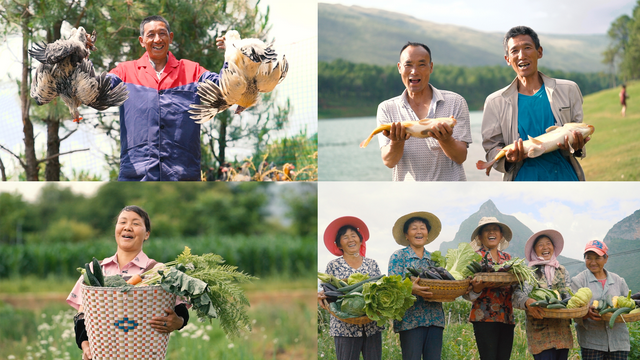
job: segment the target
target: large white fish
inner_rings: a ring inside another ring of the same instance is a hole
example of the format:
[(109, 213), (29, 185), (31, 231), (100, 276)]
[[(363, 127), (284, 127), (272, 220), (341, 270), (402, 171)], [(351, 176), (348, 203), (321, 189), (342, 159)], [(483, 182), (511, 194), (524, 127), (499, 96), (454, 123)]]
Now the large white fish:
[[(564, 143), (565, 136), (568, 136), (571, 154), (575, 151), (571, 146), (575, 139), (572, 131), (577, 131), (586, 137), (594, 133), (595, 129), (594, 126), (582, 123), (568, 123), (561, 126), (552, 126), (546, 129), (546, 133), (534, 138), (529, 135), (529, 140), (523, 142), (523, 148), (529, 158), (534, 158), (539, 156), (559, 149), (557, 143)], [(514, 148), (515, 144), (510, 144), (502, 149), (491, 162), (485, 162), (480, 160), (476, 164), (477, 169), (481, 170), (485, 169), (488, 177), (492, 166), (496, 161), (505, 156), (507, 151)]]
[[(426, 138), (431, 136), (433, 130), (438, 123), (445, 123), (452, 128), (456, 125), (457, 121), (453, 116), (446, 118), (438, 118), (430, 119), (426, 118), (418, 121), (405, 121), (401, 122), (402, 125), (411, 136), (419, 138)], [(391, 127), (391, 123), (387, 123), (379, 126), (371, 133), (371, 135), (360, 144), (360, 148), (365, 148), (375, 135), (385, 130), (389, 131)]]

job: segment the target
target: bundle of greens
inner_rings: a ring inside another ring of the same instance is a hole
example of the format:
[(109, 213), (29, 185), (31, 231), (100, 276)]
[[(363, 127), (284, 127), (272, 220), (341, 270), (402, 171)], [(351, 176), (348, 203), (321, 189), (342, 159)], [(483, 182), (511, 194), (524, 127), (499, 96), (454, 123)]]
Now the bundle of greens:
[(378, 325), (382, 325), (390, 319), (394, 319), (400, 321), (408, 308), (412, 306), (416, 299), (412, 294), (412, 281), (408, 278), (402, 281), (402, 276), (398, 275), (391, 275), (382, 278), (375, 282), (371, 282), (364, 284), (362, 291), (365, 305), (364, 309), (367, 316), (371, 319), (377, 321)]
[(219, 255), (208, 253), (201, 256), (192, 254), (190, 248), (186, 247), (184, 251), (173, 261), (153, 269), (143, 274), (144, 280), (137, 285), (160, 285), (165, 291), (186, 298), (196, 312), (200, 321), (218, 318), (222, 329), (227, 335), (236, 336), (245, 328), (250, 328), (250, 322), (245, 308), (250, 305), (240, 285), (256, 278), (245, 273), (236, 271), (237, 267), (224, 264), (225, 260)]
[(468, 265), (474, 262), (479, 262), (482, 258), (479, 254), (475, 252), (469, 243), (464, 242), (459, 244), (457, 249), (452, 248), (447, 251), (446, 258), (446, 270), (457, 280), (462, 280), (469, 276), (473, 275), (467, 268)]

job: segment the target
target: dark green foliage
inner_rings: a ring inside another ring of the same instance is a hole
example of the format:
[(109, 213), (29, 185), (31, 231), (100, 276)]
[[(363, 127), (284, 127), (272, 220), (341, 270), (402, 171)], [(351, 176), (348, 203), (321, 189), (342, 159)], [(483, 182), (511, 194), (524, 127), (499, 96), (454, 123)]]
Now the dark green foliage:
[[(319, 117), (330, 113), (336, 116), (341, 112), (360, 111), (359, 116), (374, 116), (378, 103), (401, 94), (405, 88), (398, 73), (396, 65), (383, 66), (353, 63), (339, 59), (331, 62), (319, 62), (318, 69)], [(456, 92), (465, 98), (471, 111), (482, 109), (486, 97), (495, 91), (507, 86), (514, 80), (515, 74), (511, 67), (505, 66), (490, 66), (468, 67), (449, 65), (438, 65), (431, 74), (430, 82), (435, 88)], [(607, 75), (599, 73), (590, 73), (568, 72), (541, 68), (542, 72), (551, 77), (573, 80), (579, 85), (583, 95), (595, 92), (607, 87)]]
[(33, 312), (20, 309), (15, 309), (9, 305), (0, 302), (0, 343), (7, 339), (20, 341), (24, 336), (28, 338), (35, 338), (37, 333), (37, 326), (36, 317)]
[[(149, 257), (159, 262), (173, 261), (188, 245), (196, 255), (213, 252), (222, 256), (228, 265), (237, 266), (240, 271), (262, 278), (271, 275), (276, 275), (285, 278), (296, 278), (314, 275), (308, 271), (308, 264), (315, 263), (317, 255), (317, 244), (297, 237), (287, 236), (249, 236), (237, 235), (239, 236), (184, 237), (160, 239), (152, 236), (144, 245), (143, 249)], [(54, 275), (78, 277), (77, 267), (84, 265), (91, 256), (100, 259), (112, 256), (116, 250), (115, 240), (108, 240), (98, 240), (88, 243), (29, 244), (21, 246), (0, 244), (0, 278), (33, 274), (40, 276)]]

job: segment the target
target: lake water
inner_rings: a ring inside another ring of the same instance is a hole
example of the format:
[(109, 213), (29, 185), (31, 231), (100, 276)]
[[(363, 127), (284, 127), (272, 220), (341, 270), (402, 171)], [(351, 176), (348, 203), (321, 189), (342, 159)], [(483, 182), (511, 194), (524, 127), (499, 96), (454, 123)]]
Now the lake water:
[[(377, 125), (375, 117), (361, 117), (357, 118), (346, 118), (318, 120), (318, 146), (319, 150), (318, 161), (319, 172), (318, 176), (320, 181), (390, 181), (392, 177), (392, 170), (383, 165), (377, 138), (373, 138), (369, 145), (363, 149), (359, 148), (359, 144), (366, 139)], [(475, 163), (479, 160), (485, 160), (485, 152), (481, 145), (481, 135), (482, 111), (470, 111), (470, 119), (472, 142), (468, 150), (467, 160), (463, 164), (468, 181), (502, 180), (502, 174), (493, 170), (488, 178), (483, 171), (475, 169)]]

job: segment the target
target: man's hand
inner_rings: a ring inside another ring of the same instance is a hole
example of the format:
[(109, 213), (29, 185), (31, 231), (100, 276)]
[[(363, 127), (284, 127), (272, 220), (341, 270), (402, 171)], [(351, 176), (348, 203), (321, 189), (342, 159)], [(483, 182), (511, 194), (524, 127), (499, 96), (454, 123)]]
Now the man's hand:
[(561, 150), (570, 151), (570, 148), (573, 148), (574, 151), (581, 150), (584, 146), (590, 139), (590, 137), (584, 138), (580, 132), (576, 131), (572, 131), (573, 136), (574, 140), (572, 144), (569, 143), (569, 136), (566, 134), (564, 143), (557, 143), (557, 145)]
[(505, 157), (506, 161), (513, 163), (516, 163), (522, 161), (528, 157), (526, 152), (524, 150), (523, 140), (522, 139), (518, 139), (514, 144), (514, 148), (506, 150)]
[(221, 50), (225, 50), (226, 49), (225, 42), (225, 36), (223, 35), (222, 37), (216, 38), (216, 44), (217, 48)]
[(443, 122), (438, 122), (440, 123), (437, 123), (434, 129), (431, 133), (431, 136), (440, 142), (445, 142), (445, 143), (451, 140), (452, 140), (452, 136), (453, 130), (447, 123)]
[(407, 140), (410, 136), (406, 131), (405, 127), (399, 122), (393, 122), (389, 131), (385, 130), (383, 131), (383, 135), (390, 139), (393, 142), (403, 141)]

